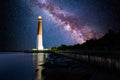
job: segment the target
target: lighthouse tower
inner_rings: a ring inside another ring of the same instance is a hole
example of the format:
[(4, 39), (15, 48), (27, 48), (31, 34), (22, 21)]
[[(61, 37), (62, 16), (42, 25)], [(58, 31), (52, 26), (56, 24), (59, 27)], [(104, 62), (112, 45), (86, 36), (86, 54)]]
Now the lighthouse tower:
[[(36, 54), (35, 52), (35, 56), (36, 60), (35, 58), (36, 62), (36, 75), (35, 80), (43, 80), (42, 77), (42, 73), (41, 75), (43, 68), (41, 65), (44, 64), (44, 53), (38, 53)], [(38, 51), (41, 50), (43, 50), (43, 46), (42, 33), (42, 17), (40, 16), (38, 16), (38, 25), (37, 38), (37, 46), (36, 46)]]
[(43, 46), (42, 35), (42, 17), (40, 16), (38, 16), (38, 26), (37, 39), (37, 50), (43, 50)]

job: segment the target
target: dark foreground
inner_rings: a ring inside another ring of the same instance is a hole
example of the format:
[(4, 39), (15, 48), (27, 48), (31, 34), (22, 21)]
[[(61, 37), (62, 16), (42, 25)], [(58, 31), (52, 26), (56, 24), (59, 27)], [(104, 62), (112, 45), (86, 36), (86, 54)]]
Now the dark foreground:
[(70, 69), (73, 67), (70, 68), (61, 66), (60, 68), (58, 65), (54, 65), (56, 66), (52, 66), (51, 68), (45, 69), (43, 71), (43, 76), (44, 74), (46, 78), (44, 79), (47, 80), (89, 80), (91, 78), (91, 74), (86, 71), (81, 70), (76, 68), (77, 69)]
[(44, 80), (120, 80), (120, 79), (119, 75), (114, 74), (110, 72), (111, 73), (107, 72), (104, 72), (104, 70), (96, 69), (95, 67), (82, 65), (79, 63), (70, 59), (66, 58), (62, 56), (55, 55), (51, 54), (53, 55), (50, 55), (50, 58), (45, 62), (47, 63), (43, 64), (44, 68), (42, 72), (42, 75), (45, 77)]

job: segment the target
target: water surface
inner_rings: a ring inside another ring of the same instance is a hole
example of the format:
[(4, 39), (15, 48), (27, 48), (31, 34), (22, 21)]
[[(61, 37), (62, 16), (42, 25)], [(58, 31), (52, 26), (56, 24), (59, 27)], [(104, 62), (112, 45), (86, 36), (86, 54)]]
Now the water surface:
[(35, 64), (33, 60), (33, 56), (32, 52), (31, 54), (19, 53), (14, 52), (16, 53), (10, 52), (0, 52), (0, 80), (34, 80), (35, 74)]

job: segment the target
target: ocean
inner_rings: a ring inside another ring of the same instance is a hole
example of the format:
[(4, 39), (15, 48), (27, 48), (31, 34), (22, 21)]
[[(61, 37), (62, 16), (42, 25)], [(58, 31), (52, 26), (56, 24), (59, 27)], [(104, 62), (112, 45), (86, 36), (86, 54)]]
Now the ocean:
[(34, 80), (35, 76), (35, 61), (33, 59), (33, 54), (31, 53), (28, 54), (24, 53), (8, 52), (0, 52), (0, 80)]

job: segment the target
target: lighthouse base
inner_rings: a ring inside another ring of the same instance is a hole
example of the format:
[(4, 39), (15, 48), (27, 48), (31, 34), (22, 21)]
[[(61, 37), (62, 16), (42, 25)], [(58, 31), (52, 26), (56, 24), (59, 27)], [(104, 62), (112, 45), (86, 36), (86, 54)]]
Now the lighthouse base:
[(43, 45), (42, 41), (43, 43), (42, 39), (42, 35), (38, 35), (37, 38), (37, 50), (43, 50), (44, 49)]
[(39, 50), (43, 50), (44, 49), (43, 46), (40, 46), (36, 49)]

